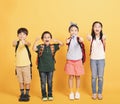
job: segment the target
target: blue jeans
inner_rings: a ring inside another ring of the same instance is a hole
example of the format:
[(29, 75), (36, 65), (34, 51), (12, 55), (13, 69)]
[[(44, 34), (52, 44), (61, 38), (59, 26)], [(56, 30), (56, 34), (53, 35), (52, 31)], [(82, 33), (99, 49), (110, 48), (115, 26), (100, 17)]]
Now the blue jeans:
[[(46, 88), (46, 84), (47, 84), (48, 92), (48, 96), (51, 97), (52, 95), (52, 83), (53, 75), (53, 71), (49, 72), (40, 72), (39, 70), (39, 73), (41, 81), (41, 87), (42, 97), (47, 97)], [(48, 83), (46, 83), (46, 82), (47, 82)]]
[(92, 59), (91, 58), (90, 63), (92, 74), (92, 93), (95, 94), (96, 92), (96, 81), (98, 77), (98, 94), (102, 94), (103, 86), (103, 81), (104, 71), (105, 63), (105, 59), (98, 60), (94, 60)]

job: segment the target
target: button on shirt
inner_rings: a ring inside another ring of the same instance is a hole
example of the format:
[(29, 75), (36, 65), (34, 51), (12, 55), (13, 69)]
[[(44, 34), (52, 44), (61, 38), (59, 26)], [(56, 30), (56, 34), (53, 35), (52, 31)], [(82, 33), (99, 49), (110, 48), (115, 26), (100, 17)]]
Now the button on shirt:
[(82, 53), (81, 48), (77, 40), (77, 36), (73, 36), (71, 39), (69, 47), (67, 54), (67, 60), (78, 60), (82, 59)]

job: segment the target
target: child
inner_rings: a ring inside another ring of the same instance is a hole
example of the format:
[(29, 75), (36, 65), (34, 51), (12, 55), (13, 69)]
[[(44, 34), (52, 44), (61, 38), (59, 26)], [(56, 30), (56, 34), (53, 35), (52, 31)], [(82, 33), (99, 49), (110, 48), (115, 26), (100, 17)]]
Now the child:
[[(96, 100), (95, 99), (97, 98), (97, 94), (98, 92), (98, 99), (101, 100), (102, 98), (103, 82), (104, 69), (105, 65), (105, 41), (106, 39), (104, 34), (103, 36), (102, 28), (103, 26), (101, 22), (97, 21), (95, 21), (92, 26), (91, 36), (88, 36), (87, 39), (91, 42), (90, 51), (90, 63), (92, 74), (92, 99)], [(96, 91), (96, 81), (98, 77), (98, 91), (97, 93)]]
[[(83, 55), (81, 46), (80, 46), (83, 41), (83, 38), (78, 36), (79, 29), (77, 25), (76, 24), (72, 24), (70, 25), (68, 31), (69, 29), (70, 36), (66, 41), (66, 43), (68, 46), (67, 59), (65, 67), (65, 71), (69, 76), (68, 82), (70, 90), (69, 98), (70, 100), (79, 99), (80, 97), (79, 89), (80, 85), (80, 75), (83, 75), (84, 74), (84, 70), (82, 60), (83, 56), (82, 58)], [(76, 92), (74, 97), (73, 86), (73, 80), (75, 76), (76, 82)]]
[[(50, 32), (46, 31), (44, 33), (43, 31), (41, 38), (43, 42), (43, 44), (39, 44), (38, 46), (37, 42), (41, 39), (39, 38), (37, 38), (34, 43), (33, 48), (33, 50), (37, 52), (38, 56), (38, 61), (37, 59), (39, 73), (41, 81), (41, 85), (42, 99), (44, 101), (49, 100), (53, 100), (52, 89), (53, 75), (55, 68), (55, 61), (54, 57), (57, 50), (59, 50), (60, 46), (64, 45), (63, 44), (61, 41), (53, 39), (55, 40), (53, 41), (58, 43), (56, 44), (57, 43), (53, 44), (50, 44), (52, 38), (52, 34)], [(46, 88), (46, 79), (47, 81), (48, 94), (47, 95)]]
[[(19, 41), (15, 40), (13, 43), (14, 48), (15, 46), (16, 60), (16, 72), (18, 79), (20, 87), (21, 94), (19, 100), (20, 101), (29, 101), (29, 92), (30, 88), (31, 76), (31, 55), (28, 47), (30, 46), (30, 42), (26, 41), (26, 39), (28, 35), (28, 30), (25, 28), (19, 28), (17, 32), (18, 40)], [(26, 91), (25, 95), (24, 93), (24, 86), (26, 90)]]

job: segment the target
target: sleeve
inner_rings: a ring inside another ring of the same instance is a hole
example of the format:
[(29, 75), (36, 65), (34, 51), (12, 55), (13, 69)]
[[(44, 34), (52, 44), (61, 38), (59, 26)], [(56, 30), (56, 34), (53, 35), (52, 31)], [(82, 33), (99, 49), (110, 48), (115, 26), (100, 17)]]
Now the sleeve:
[(58, 49), (59, 51), (59, 44), (54, 44), (55, 49), (55, 53)]
[(41, 47), (41, 45), (39, 45), (38, 44), (36, 53), (38, 53)]

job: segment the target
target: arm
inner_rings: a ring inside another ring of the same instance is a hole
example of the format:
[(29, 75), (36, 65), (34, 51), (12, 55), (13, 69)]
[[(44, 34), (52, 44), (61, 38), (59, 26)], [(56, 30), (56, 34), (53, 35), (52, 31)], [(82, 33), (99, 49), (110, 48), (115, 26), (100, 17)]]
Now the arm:
[(33, 48), (32, 46), (33, 51), (38, 51), (37, 46), (37, 44), (40, 39), (41, 38), (36, 38), (35, 43), (34, 41)]
[(81, 37), (79, 37), (79, 42), (83, 42), (85, 40)]
[(88, 41), (92, 41), (92, 37), (89, 35), (88, 34), (87, 39)]
[(25, 45), (27, 45), (28, 47), (32, 44), (30, 42), (26, 41), (25, 40)]
[(104, 34), (102, 38), (104, 45), (106, 45), (106, 36)]
[(66, 39), (66, 44), (68, 45), (70, 43), (71, 37)]
[(17, 43), (17, 40), (14, 40), (12, 44), (13, 47), (16, 47)]

